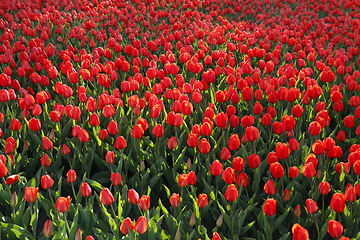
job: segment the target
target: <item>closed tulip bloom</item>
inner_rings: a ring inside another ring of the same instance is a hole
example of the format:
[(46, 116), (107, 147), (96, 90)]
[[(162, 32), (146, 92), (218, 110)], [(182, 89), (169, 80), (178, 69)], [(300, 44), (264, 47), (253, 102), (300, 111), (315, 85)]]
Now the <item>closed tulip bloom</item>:
[(279, 143), (278, 141), (276, 148), (275, 146), (276, 155), (278, 158), (283, 160), (287, 158), (290, 153), (290, 149), (288, 148), (287, 144), (283, 143)]
[(220, 157), (221, 159), (225, 161), (231, 158), (231, 154), (229, 149), (225, 147), (224, 147), (221, 152)]
[(39, 188), (31, 187), (27, 187), (26, 186), (25, 191), (24, 197), (25, 201), (30, 202), (34, 202), (36, 200)]
[(264, 186), (264, 191), (269, 195), (274, 195), (276, 192), (277, 191), (274, 183), (273, 180), (271, 180), (271, 179), (267, 181)]
[(113, 164), (114, 162), (114, 152), (112, 151), (108, 151), (106, 154), (105, 159), (108, 164)]
[(333, 138), (329, 137), (327, 138), (323, 141), (324, 145), (325, 151), (329, 151), (333, 150), (335, 146), (335, 142)]
[(109, 134), (114, 135), (116, 135), (118, 132), (118, 125), (113, 119), (108, 125), (107, 129), (109, 133)]
[(156, 125), (155, 125), (153, 129), (153, 133), (155, 137), (159, 138), (163, 136), (164, 130), (162, 124), (158, 124)]
[(320, 154), (324, 153), (325, 149), (325, 147), (322, 141), (321, 140), (317, 140), (314, 144), (313, 142), (312, 149), (312, 151), (317, 155), (322, 155)]
[(100, 196), (99, 197), (101, 202), (105, 205), (109, 205), (113, 203), (114, 202), (114, 198), (112, 194), (108, 188), (104, 188), (100, 193)]
[(246, 128), (246, 134), (247, 138), (249, 141), (253, 141), (257, 140), (257, 139), (259, 136), (259, 131), (256, 127), (252, 126), (250, 126)]
[(70, 149), (67, 145), (63, 144), (62, 151), (64, 155), (68, 155), (70, 153)]
[(67, 181), (68, 183), (72, 183), (76, 181), (77, 176), (75, 171), (71, 169), (70, 169), (67, 174), (66, 177), (67, 175)]
[(204, 138), (200, 140), (199, 148), (199, 152), (203, 154), (205, 154), (209, 152), (210, 150), (210, 145), (208, 141)]
[(189, 147), (194, 148), (198, 146), (198, 136), (195, 134), (191, 132), (190, 131), (188, 138), (187, 143)]
[(29, 128), (33, 131), (35, 132), (40, 130), (41, 128), (41, 121), (38, 119), (33, 118), (29, 120)]
[(170, 198), (170, 202), (171, 206), (176, 207), (179, 205), (179, 194), (177, 193), (173, 193), (171, 197)]
[(314, 213), (318, 210), (317, 203), (313, 200), (309, 198), (306, 201), (306, 207), (309, 214), (313, 214)]
[(203, 208), (208, 205), (208, 196), (205, 194), (200, 194), (198, 198), (198, 202), (197, 203), (199, 208)]
[(224, 181), (228, 184), (232, 184), (235, 183), (235, 170), (230, 167), (227, 167), (224, 171), (222, 177)]
[(14, 118), (11, 123), (10, 128), (12, 131), (17, 131), (21, 129), (21, 124), (19, 120), (15, 118)]
[(265, 214), (269, 216), (273, 216), (276, 212), (276, 207), (277, 201), (275, 199), (271, 198), (270, 198), (266, 200), (263, 206), (263, 210)]
[(215, 233), (214, 231), (212, 240), (221, 240), (221, 239), (220, 235), (216, 232)]
[(150, 207), (150, 197), (146, 195), (143, 195), (139, 200), (139, 205), (143, 211), (147, 211)]
[(294, 210), (294, 213), (295, 217), (299, 217), (301, 214), (301, 209), (299, 205), (297, 205)]
[(271, 124), (272, 118), (270, 114), (269, 113), (265, 113), (262, 117), (261, 119), (261, 123), (265, 126), (270, 126)]
[(96, 127), (97, 126), (101, 123), (100, 122), (98, 115), (96, 113), (92, 113), (92, 115), (91, 115), (89, 120), (89, 124)]
[(41, 177), (41, 187), (44, 189), (49, 189), (53, 186), (54, 182), (54, 181), (49, 175), (45, 175)]
[(321, 127), (320, 123), (319, 123), (315, 121), (313, 123), (312, 121), (309, 125), (308, 130), (310, 135), (314, 136), (318, 135), (321, 131), (322, 127)]
[(4, 177), (8, 173), (8, 169), (7, 168), (0, 159), (0, 178)]
[(326, 181), (324, 181), (320, 183), (319, 186), (319, 190), (320, 194), (326, 195), (330, 192), (331, 188), (329, 183)]
[(178, 178), (178, 185), (181, 187), (186, 187), (188, 184), (188, 174), (180, 174)]
[(232, 163), (233, 169), (237, 172), (241, 172), (243, 170), (245, 163), (243, 158), (239, 157), (235, 157), (232, 161)]
[(234, 135), (230, 136), (228, 144), (228, 147), (229, 149), (234, 151), (238, 149), (240, 145), (240, 140), (238, 135), (236, 134), (232, 134)]
[(351, 128), (355, 126), (355, 124), (354, 120), (355, 120), (354, 116), (346, 116), (344, 120), (343, 121), (345, 127), (347, 128)]
[(207, 136), (211, 135), (212, 131), (212, 125), (208, 122), (204, 122), (201, 127), (201, 133), (206, 136)]
[(92, 190), (88, 183), (84, 182), (81, 185), (81, 195), (84, 197), (90, 197), (91, 193), (92, 193)]
[(277, 157), (275, 152), (269, 152), (268, 156), (267, 157), (268, 161), (268, 165), (272, 166), (270, 165), (273, 163), (279, 162), (278, 157)]
[(144, 132), (143, 128), (141, 124), (136, 124), (133, 128), (131, 133), (134, 138), (138, 139), (142, 137), (144, 133)]
[(336, 212), (338, 213), (342, 213), (343, 212), (345, 208), (345, 204), (346, 198), (344, 194), (340, 193), (336, 193), (334, 194), (333, 195), (330, 204), (331, 208)]
[(223, 167), (220, 161), (219, 160), (215, 160), (212, 164), (211, 167), (210, 172), (213, 176), (217, 176), (221, 175), (222, 171), (223, 171)]
[(284, 170), (281, 164), (277, 162), (273, 163), (272, 163), (270, 167), (270, 171), (273, 177), (276, 178), (281, 178), (283, 176), (284, 172)]
[(289, 138), (288, 144), (289, 142), (289, 147), (291, 151), (297, 151), (299, 146), (299, 143), (296, 139), (292, 138), (290, 140)]
[(135, 231), (140, 234), (142, 234), (146, 232), (148, 228), (148, 224), (147, 219), (143, 216), (141, 216), (137, 221), (134, 227)]
[(86, 236), (85, 240), (95, 240), (95, 238), (90, 235)]
[(337, 135), (337, 137), (336, 137), (338, 141), (342, 142), (345, 141), (346, 137), (345, 131), (341, 130), (340, 130)]
[(53, 147), (53, 143), (52, 142), (48, 137), (44, 136), (42, 142), (43, 149), (46, 151), (51, 149)]
[(188, 185), (195, 185), (197, 181), (197, 179), (196, 174), (192, 171), (190, 171), (187, 175), (187, 181)]
[(249, 184), (248, 177), (246, 173), (242, 172), (240, 172), (237, 177), (236, 181), (237, 185), (242, 186), (242, 188), (247, 187)]
[(227, 125), (228, 118), (227, 114), (226, 114), (223, 112), (219, 113), (215, 116), (215, 124), (220, 128), (225, 129)]
[(258, 155), (254, 153), (255, 154), (251, 154), (248, 158), (247, 160), (248, 162), (249, 167), (255, 169), (258, 167), (259, 167), (260, 163), (260, 157)]
[(292, 228), (293, 238), (293, 240), (308, 240), (309, 238), (309, 234), (307, 230), (297, 223), (295, 223)]
[(124, 149), (127, 145), (125, 138), (122, 136), (118, 136), (116, 140), (114, 146), (116, 149), (120, 150)]
[(129, 229), (132, 232), (134, 228), (134, 227), (130, 218), (129, 217), (127, 218), (121, 223), (120, 227), (120, 231), (124, 234), (129, 234)]
[(303, 170), (303, 175), (308, 178), (314, 177), (316, 173), (316, 171), (312, 163), (312, 162), (308, 163), (303, 166), (302, 172)]
[(51, 236), (53, 232), (52, 223), (50, 219), (46, 221), (43, 228), (43, 234), (45, 237), (49, 237)]
[(225, 196), (226, 200), (231, 202), (236, 200), (238, 197), (238, 191), (235, 185), (233, 184), (232, 184), (228, 186), (226, 191)]
[(130, 189), (128, 192), (128, 202), (129, 200), (131, 204), (135, 204), (138, 203), (139, 199), (139, 195), (134, 189)]
[(56, 207), (57, 211), (63, 213), (68, 211), (70, 206), (71, 199), (69, 195), (67, 198), (63, 197), (59, 197), (57, 200), (56, 204), (55, 205), (55, 209)]
[(45, 167), (49, 167), (51, 163), (49, 158), (48, 158), (47, 154), (43, 154), (45, 155), (40, 159), (41, 161), (41, 165)]
[[(6, 184), (11, 185), (15, 183), (19, 180), (19, 175), (17, 174), (13, 174), (15, 175), (12, 175), (8, 177), (7, 176), (6, 183)], [(1, 159), (0, 161), (1, 163)]]
[(356, 197), (355, 188), (350, 184), (349, 184), (345, 191), (345, 196), (347, 201), (351, 202), (355, 202), (356, 201)]
[(334, 220), (329, 220), (328, 223), (328, 228), (327, 230), (331, 237), (334, 238), (338, 238), (342, 235), (343, 231), (343, 227), (342, 224)]
[(290, 199), (290, 191), (287, 189), (285, 189), (283, 195), (283, 200), (285, 201), (289, 201)]
[(111, 177), (110, 179), (113, 185), (115, 186), (119, 186), (121, 184), (122, 180), (122, 176), (118, 173), (111, 173)]

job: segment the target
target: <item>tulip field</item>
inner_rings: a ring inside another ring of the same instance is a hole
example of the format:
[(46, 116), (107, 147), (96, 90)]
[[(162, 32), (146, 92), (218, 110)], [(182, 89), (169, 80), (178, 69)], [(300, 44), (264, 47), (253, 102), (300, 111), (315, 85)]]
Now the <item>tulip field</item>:
[(190, 240), (194, 239), (295, 240), (360, 239), (360, 1), (341, 0), (113, 0), (1, 0), (0, 8), (0, 239), (73, 239), (78, 240), (161, 239)]

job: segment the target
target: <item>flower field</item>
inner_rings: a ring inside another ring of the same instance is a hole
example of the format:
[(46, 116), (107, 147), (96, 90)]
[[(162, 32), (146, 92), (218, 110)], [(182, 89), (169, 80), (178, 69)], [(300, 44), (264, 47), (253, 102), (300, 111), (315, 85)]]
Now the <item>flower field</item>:
[(107, 0), (17, 1), (2, 0), (0, 7), (0, 239), (111, 239), (238, 239), (251, 240), (360, 239), (360, 85), (359, 53), (360, 41), (360, 2), (345, 0), (234, 0), (135, 0), (123, 1)]

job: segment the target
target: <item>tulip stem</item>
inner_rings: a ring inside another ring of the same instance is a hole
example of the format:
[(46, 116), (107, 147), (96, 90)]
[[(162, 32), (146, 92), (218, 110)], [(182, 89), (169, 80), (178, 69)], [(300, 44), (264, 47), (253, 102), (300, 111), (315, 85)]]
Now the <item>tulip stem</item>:
[(316, 226), (318, 236), (317, 234), (318, 238), (320, 235), (319, 229), (316, 219), (315, 215), (313, 214), (314, 221)]
[(216, 200), (218, 196), (218, 176), (216, 176)]
[(75, 203), (77, 203), (76, 195), (75, 190), (73, 184), (74, 183), (71, 183), (72, 189), (74, 195)]
[(231, 228), (232, 236), (234, 236), (234, 228), (233, 217), (233, 213), (232, 202), (230, 202), (231, 216)]
[(69, 235), (70, 233), (70, 227), (69, 227), (66, 215), (66, 212), (63, 213), (66, 226), (68, 233)]
[(116, 215), (113, 207), (111, 203), (110, 206), (114, 215), (116, 223), (117, 227), (118, 225), (118, 219)]
[(256, 152), (255, 141), (252, 141), (253, 145), (254, 152), (256, 155)]
[(54, 207), (55, 205), (55, 204), (52, 198), (51, 193), (49, 188), (48, 191), (49, 197), (53, 205)]

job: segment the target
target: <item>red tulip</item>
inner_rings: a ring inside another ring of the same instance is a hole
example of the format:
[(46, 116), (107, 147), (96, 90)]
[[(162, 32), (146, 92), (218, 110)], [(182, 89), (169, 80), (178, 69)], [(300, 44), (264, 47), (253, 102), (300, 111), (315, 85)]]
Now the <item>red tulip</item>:
[(223, 112), (219, 113), (215, 116), (215, 124), (220, 128), (225, 129), (227, 125), (228, 118), (227, 114), (226, 114)]
[(343, 121), (345, 127), (347, 128), (351, 128), (355, 126), (354, 117), (355, 116), (346, 116), (344, 120)]
[(306, 207), (309, 214), (313, 214), (314, 213), (318, 210), (317, 203), (313, 200), (309, 198), (306, 201)]
[(247, 160), (248, 162), (249, 167), (255, 169), (258, 167), (259, 167), (260, 163), (260, 157), (256, 154), (251, 154), (248, 158)]
[(276, 212), (276, 208), (277, 202), (275, 199), (271, 198), (270, 198), (266, 200), (263, 206), (263, 210), (265, 214), (269, 216), (273, 216)]
[(220, 157), (221, 159), (225, 161), (229, 159), (230, 159), (231, 155), (230, 150), (228, 148), (224, 147), (221, 152)]
[(116, 186), (120, 185), (122, 181), (122, 176), (118, 173), (111, 173), (111, 177), (110, 179), (113, 185)]
[(29, 128), (33, 131), (35, 132), (40, 130), (41, 128), (41, 121), (39, 119), (31, 118), (29, 121)]
[(144, 130), (141, 124), (136, 124), (133, 128), (132, 132), (131, 133), (134, 138), (138, 139), (142, 137), (144, 133)]
[(114, 202), (114, 198), (112, 194), (108, 188), (104, 188), (100, 193), (100, 196), (99, 197), (101, 202), (105, 205), (109, 205), (113, 203)]
[(187, 143), (189, 147), (194, 148), (198, 146), (198, 136), (195, 134), (190, 132), (188, 138)]
[(154, 126), (153, 131), (154, 136), (158, 138), (162, 137), (164, 133), (164, 130), (162, 124), (158, 124)]
[(108, 151), (106, 154), (105, 159), (108, 164), (113, 164), (114, 162), (114, 152), (112, 151)]
[(178, 178), (178, 185), (181, 187), (186, 187), (188, 184), (188, 174), (180, 174)]
[(221, 174), (223, 170), (223, 168), (221, 162), (219, 160), (215, 160), (212, 164), (211, 166), (211, 170), (210, 172), (213, 176), (217, 176), (221, 175)]
[(118, 125), (113, 119), (108, 125), (107, 129), (109, 133), (109, 134), (114, 135), (116, 135), (118, 132)]
[(48, 137), (44, 136), (42, 142), (43, 148), (45, 151), (49, 150), (53, 147), (53, 143), (52, 142)]
[(228, 144), (228, 147), (229, 149), (234, 151), (238, 149), (240, 145), (240, 140), (238, 135), (236, 134), (232, 134), (234, 135), (230, 136)]
[(0, 161), (0, 178), (4, 177), (8, 173), (8, 169), (7, 168), (1, 160)]
[(132, 232), (134, 228), (133, 224), (132, 223), (130, 218), (129, 217), (127, 218), (121, 223), (120, 227), (120, 231), (124, 234), (129, 234), (129, 229)]
[(285, 129), (283, 124), (281, 122), (275, 121), (273, 124), (273, 129), (275, 134), (280, 135), (283, 133), (284, 133)]
[(340, 193), (337, 193), (333, 194), (330, 204), (331, 207), (335, 212), (339, 213), (343, 212), (345, 208), (345, 204), (346, 198), (344, 194)]
[(135, 231), (140, 234), (142, 234), (146, 232), (148, 228), (148, 224), (147, 219), (143, 216), (141, 216), (137, 221), (134, 227)]
[(91, 193), (92, 193), (92, 190), (88, 183), (84, 182), (81, 185), (81, 195), (84, 197), (90, 197)]
[(276, 188), (274, 183), (273, 180), (271, 180), (271, 179), (267, 181), (264, 186), (264, 191), (269, 195), (274, 195), (276, 192)]
[(345, 141), (346, 137), (345, 131), (341, 130), (340, 130), (337, 135), (336, 137), (338, 141), (342, 142)]
[(262, 116), (261, 121), (264, 126), (270, 126), (271, 124), (272, 118), (270, 114), (268, 113), (266, 113)]
[(17, 174), (13, 174), (15, 175), (12, 175), (8, 177), (7, 176), (6, 183), (6, 184), (11, 185), (15, 183), (19, 180), (19, 175)]
[(356, 197), (355, 188), (350, 184), (348, 184), (348, 186), (345, 191), (345, 196), (347, 201), (351, 202), (355, 202), (356, 201)]
[(130, 189), (128, 192), (128, 202), (129, 200), (131, 204), (135, 204), (138, 203), (139, 199), (139, 195), (134, 189)]
[(284, 127), (284, 128), (286, 131), (290, 131), (294, 129), (295, 125), (295, 120), (293, 116), (290, 116), (286, 115), (282, 117), (282, 123)]
[(145, 195), (143, 195), (139, 200), (139, 205), (143, 211), (147, 211), (150, 207), (150, 197)]
[(206, 194), (200, 194), (198, 198), (198, 202), (197, 203), (199, 208), (203, 208), (208, 205), (208, 198)]
[(173, 151), (177, 146), (177, 141), (176, 136), (175, 138), (174, 136), (170, 138), (167, 143), (168, 148), (172, 149)]
[(292, 228), (293, 238), (293, 240), (308, 240), (309, 238), (309, 234), (307, 230), (297, 223), (295, 223)]
[(259, 132), (257, 128), (253, 126), (249, 126), (251, 127), (247, 127), (246, 130), (246, 135), (248, 140), (251, 141), (255, 141), (259, 136)]
[(59, 197), (57, 200), (56, 204), (55, 205), (55, 209), (56, 207), (57, 211), (63, 213), (68, 211), (70, 206), (71, 199), (69, 195), (67, 198), (63, 197)]
[(212, 240), (221, 240), (221, 239), (220, 235), (216, 232), (215, 233), (214, 231)]
[(67, 181), (68, 183), (72, 183), (76, 181), (77, 176), (75, 171), (71, 169), (70, 169), (67, 174), (66, 177), (67, 175)]
[(30, 202), (34, 202), (36, 200), (39, 188), (31, 187), (27, 187), (26, 186), (25, 191), (24, 197), (25, 201)]
[(100, 123), (99, 117), (96, 113), (92, 113), (92, 115), (90, 117), (89, 124), (91, 124), (93, 126), (98, 126)]
[(249, 185), (248, 176), (247, 177), (246, 173), (242, 172), (240, 172), (237, 177), (236, 182), (239, 186), (242, 186), (242, 188), (247, 187)]
[(276, 155), (278, 158), (283, 160), (287, 158), (290, 153), (290, 150), (286, 143), (279, 143), (278, 141), (276, 148), (275, 146), (276, 154)]
[(342, 224), (334, 220), (329, 220), (328, 223), (328, 228), (327, 230), (331, 237), (334, 238), (338, 238), (342, 235), (343, 231), (343, 227)]
[(232, 165), (234, 170), (238, 172), (241, 172), (243, 170), (245, 163), (243, 158), (239, 157), (235, 157), (232, 161)]
[(299, 105), (295, 105), (292, 109), (292, 114), (295, 118), (299, 118), (302, 116), (304, 109), (303, 111), (303, 107)]
[(283, 176), (284, 172), (284, 170), (281, 164), (277, 162), (270, 164), (270, 171), (271, 173), (274, 178), (281, 178)]
[(236, 200), (238, 197), (238, 191), (235, 185), (233, 184), (229, 185), (228, 185), (225, 195), (226, 200), (231, 202)]
[(310, 135), (315, 136), (319, 134), (320, 133), (322, 128), (320, 124), (319, 123), (315, 121), (316, 122), (311, 122), (309, 125), (308, 130)]
[(235, 183), (235, 173), (234, 169), (230, 168), (232, 167), (227, 167), (224, 171), (222, 177), (224, 181), (228, 184), (232, 184)]
[(170, 202), (171, 206), (176, 207), (179, 205), (179, 194), (173, 193), (171, 197), (170, 198)]
[(44, 189), (49, 189), (53, 186), (54, 182), (54, 181), (49, 175), (45, 175), (41, 177), (41, 187)]
[(205, 154), (209, 152), (210, 150), (210, 145), (208, 141), (204, 138), (200, 140), (199, 148), (199, 152)]
[(118, 136), (116, 140), (114, 146), (116, 149), (120, 150), (124, 149), (127, 145), (125, 138), (122, 136)]
[(290, 199), (290, 191), (287, 189), (285, 189), (283, 195), (284, 202), (285, 201), (289, 201)]
[(41, 161), (41, 165), (45, 167), (49, 167), (51, 163), (49, 158), (48, 158), (47, 154), (44, 154), (42, 158), (40, 159)]
[(320, 194), (326, 195), (330, 192), (331, 188), (329, 183), (326, 181), (324, 181), (320, 183), (319, 186), (319, 190)]
[(52, 223), (50, 219), (46, 221), (43, 228), (43, 234), (45, 237), (49, 237), (51, 236), (53, 232)]
[(302, 172), (303, 170), (303, 175), (308, 178), (314, 177), (316, 173), (316, 171), (312, 163), (311, 162), (306, 164), (303, 167)]
[(299, 205), (297, 205), (294, 210), (294, 213), (295, 217), (299, 217), (301, 214), (301, 210)]
[(15, 118), (14, 118), (11, 123), (10, 128), (12, 131), (17, 131), (21, 129), (21, 124), (19, 120)]
[(190, 171), (187, 175), (187, 184), (190, 185), (195, 185), (197, 180), (196, 174), (192, 171)]
[(325, 147), (322, 141), (321, 140), (317, 140), (314, 144), (313, 142), (312, 149), (312, 151), (317, 155), (322, 155), (320, 154), (324, 153), (325, 149)]
[(292, 138), (288, 140), (290, 151), (297, 151), (299, 146), (299, 143), (296, 139)]
[(68, 155), (70, 153), (70, 149), (67, 145), (63, 144), (62, 151), (64, 155)]

